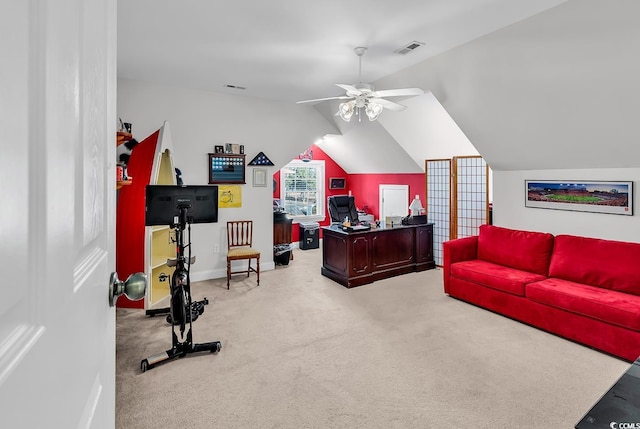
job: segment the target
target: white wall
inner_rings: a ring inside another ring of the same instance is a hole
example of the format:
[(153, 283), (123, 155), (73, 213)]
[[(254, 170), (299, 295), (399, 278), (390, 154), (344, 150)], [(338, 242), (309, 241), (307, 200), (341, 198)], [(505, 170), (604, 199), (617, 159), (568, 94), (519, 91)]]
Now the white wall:
[(633, 216), (532, 208), (525, 207), (525, 180), (569, 180), (573, 181), (592, 180), (617, 181), (617, 180), (634, 181), (634, 202), (638, 193), (637, 188), (640, 184), (640, 167), (619, 169), (545, 170), (511, 171), (494, 171), (494, 201), (493, 208), (494, 224), (511, 228), (548, 232), (555, 234), (569, 234), (625, 241), (640, 242), (640, 223), (638, 219), (638, 205), (636, 202)]
[(408, 108), (400, 113), (387, 112), (379, 118), (380, 123), (398, 142), (403, 149), (414, 159), (421, 164), (422, 171), (424, 171), (424, 160), (431, 159), (451, 158), (455, 156), (465, 156), (478, 155), (478, 151), (473, 145), (433, 94), (427, 91), (424, 95), (397, 101)]
[(631, 217), (524, 208), (524, 179), (617, 180), (633, 180), (639, 187), (640, 149), (637, 124), (640, 111), (640, 57), (636, 54), (640, 31), (637, 19), (640, 14), (640, 2), (632, 0), (571, 0), (554, 8), (468, 43), (375, 83), (377, 87), (393, 87), (409, 82), (432, 92), (494, 171), (493, 190), (495, 224), (518, 228), (640, 241), (638, 214)]
[[(181, 170), (184, 183), (188, 185), (208, 184), (208, 153), (214, 152), (214, 146), (226, 143), (244, 144), (247, 163), (262, 150), (276, 165), (268, 168), (269, 176), (323, 135), (338, 131), (312, 107), (301, 107), (291, 103), (273, 102), (259, 99), (171, 87), (136, 81), (120, 79), (118, 83), (118, 115), (126, 122), (132, 122), (134, 136), (140, 141), (161, 127), (166, 119), (170, 124), (174, 153), (173, 158), (175, 166)], [(246, 185), (242, 185), (242, 207), (220, 209), (218, 224), (197, 224), (192, 226), (192, 253), (198, 260), (193, 266), (191, 274), (193, 281), (226, 276), (226, 221), (232, 220), (250, 219), (254, 221), (254, 244), (262, 252), (261, 269), (273, 269), (272, 246), (273, 241), (272, 186), (262, 187), (252, 187), (253, 166), (246, 168)], [(221, 247), (221, 253), (213, 253), (216, 242)]]

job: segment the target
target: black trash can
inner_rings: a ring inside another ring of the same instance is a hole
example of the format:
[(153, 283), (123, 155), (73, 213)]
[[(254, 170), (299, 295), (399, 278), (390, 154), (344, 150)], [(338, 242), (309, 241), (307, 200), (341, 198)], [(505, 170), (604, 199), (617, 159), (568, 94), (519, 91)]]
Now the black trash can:
[(280, 244), (274, 246), (274, 261), (276, 265), (288, 265), (291, 258), (291, 251), (294, 247), (290, 244)]
[(305, 223), (299, 223), (299, 233), (300, 237), (299, 242), (299, 248), (303, 250), (314, 249), (319, 248), (319, 222), (309, 222)]

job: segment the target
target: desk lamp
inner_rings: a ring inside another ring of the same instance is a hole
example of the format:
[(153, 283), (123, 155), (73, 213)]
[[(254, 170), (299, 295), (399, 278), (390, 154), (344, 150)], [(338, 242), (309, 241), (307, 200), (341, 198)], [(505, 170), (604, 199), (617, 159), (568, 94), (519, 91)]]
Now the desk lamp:
[(411, 216), (417, 216), (423, 214), (424, 210), (420, 200), (419, 195), (416, 195), (414, 199), (412, 201), (409, 207)]

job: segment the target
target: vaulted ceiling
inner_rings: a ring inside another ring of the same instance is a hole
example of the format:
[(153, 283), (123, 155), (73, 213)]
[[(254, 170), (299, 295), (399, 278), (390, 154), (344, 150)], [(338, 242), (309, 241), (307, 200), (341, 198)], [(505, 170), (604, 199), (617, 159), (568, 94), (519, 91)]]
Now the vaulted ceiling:
[[(407, 0), (397, 2), (382, 0), (324, 0), (319, 2), (284, 0), (249, 0), (232, 2), (217, 0), (119, 0), (118, 5), (118, 77), (189, 88), (289, 102), (340, 95), (344, 93), (335, 83), (356, 84), (361, 71), (362, 82), (370, 83), (559, 4), (562, 0)], [(405, 141), (392, 130), (402, 130), (403, 126), (387, 129), (384, 120), (369, 124), (346, 124), (334, 119), (337, 104), (328, 102), (314, 106), (339, 130), (339, 139), (325, 142), (325, 150), (348, 172), (420, 172), (423, 168), (424, 150), (417, 150), (415, 140)], [(414, 114), (436, 107), (440, 115), (448, 116), (431, 95), (427, 97), (421, 109), (414, 107)], [(357, 46), (367, 46), (361, 69), (353, 49)], [(394, 52), (416, 41), (421, 45), (405, 55)], [(402, 118), (395, 114), (386, 121), (402, 122)], [(416, 86), (410, 78), (399, 86)], [(449, 118), (453, 133), (457, 128)], [(386, 148), (375, 152), (370, 147)], [(471, 144), (467, 144), (470, 152), (475, 152)]]
[[(358, 81), (358, 59), (353, 50), (356, 46), (365, 46), (369, 49), (363, 57), (362, 76), (363, 82), (372, 82), (563, 2), (563, 0), (376, 0), (325, 0), (319, 1), (297, 0), (242, 0), (234, 1), (212, 0), (119, 0), (118, 5), (118, 77), (141, 80), (171, 85), (292, 102), (342, 94), (336, 83), (352, 84)], [(425, 44), (405, 55), (393, 52), (414, 41)]]
[[(426, 146), (432, 147), (429, 157), (440, 147), (468, 139), (494, 169), (636, 167), (640, 158), (640, 145), (636, 145), (640, 63), (636, 54), (640, 28), (635, 21), (640, 9), (636, 0), (538, 0), (404, 0), (396, 3), (383, 0), (324, 0), (319, 2), (286, 0), (225, 2), (218, 0), (118, 0), (118, 77), (288, 103), (343, 94), (335, 83), (354, 84), (358, 79), (358, 60), (352, 49), (357, 46), (369, 47), (362, 61), (362, 82), (374, 83), (378, 90), (417, 86), (427, 90), (426, 95), (400, 101), (410, 107), (405, 112), (385, 112), (376, 123), (332, 122), (339, 138), (349, 137), (350, 151), (338, 153), (347, 146), (339, 145), (335, 155), (348, 172), (365, 172), (363, 165), (380, 172), (376, 165), (384, 164), (389, 172), (421, 170)], [(335, 121), (336, 103), (323, 102), (299, 108), (315, 109), (329, 121)], [(404, 56), (393, 52), (414, 40), (425, 44)], [(448, 130), (439, 130), (431, 120), (448, 124)], [(604, 141), (610, 150), (602, 150)]]

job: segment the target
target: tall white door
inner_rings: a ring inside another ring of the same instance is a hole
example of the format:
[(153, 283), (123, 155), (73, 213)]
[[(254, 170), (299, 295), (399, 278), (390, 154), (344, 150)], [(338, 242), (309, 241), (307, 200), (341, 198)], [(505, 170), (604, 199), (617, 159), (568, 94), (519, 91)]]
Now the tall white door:
[(108, 280), (115, 263), (115, 188), (116, 0), (8, 0), (0, 3), (0, 51), (3, 57), (0, 66), (0, 160), (0, 246), (2, 269), (0, 308), (0, 426), (8, 428), (113, 428), (115, 424), (115, 313), (108, 303)]
[(379, 192), (380, 200), (379, 204), (380, 210), (380, 214), (379, 214), (381, 222), (384, 222), (386, 216), (399, 216), (404, 217), (408, 215), (409, 197), (409, 185), (389, 185), (381, 184), (379, 187)]

